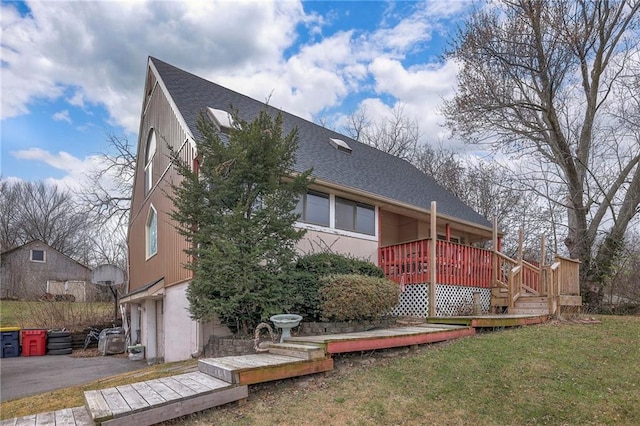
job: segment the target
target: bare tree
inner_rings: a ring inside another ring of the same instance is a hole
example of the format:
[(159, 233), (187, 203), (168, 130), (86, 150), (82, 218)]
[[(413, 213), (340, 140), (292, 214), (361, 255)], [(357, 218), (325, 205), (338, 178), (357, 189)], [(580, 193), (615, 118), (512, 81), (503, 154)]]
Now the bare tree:
[(131, 145), (126, 136), (118, 136), (112, 134), (108, 135), (108, 144), (112, 153), (103, 153), (99, 155), (103, 166), (88, 176), (88, 183), (77, 191), (77, 195), (94, 221), (101, 225), (114, 221), (118, 225), (126, 228), (127, 224), (136, 165), (136, 155), (135, 146)]
[(21, 245), (33, 240), (40, 240), (57, 250), (77, 260), (86, 262), (88, 249), (86, 234), (91, 225), (86, 215), (80, 211), (70, 192), (61, 189), (54, 185), (47, 185), (41, 181), (35, 183), (22, 181), (10, 182), (5, 182), (1, 184), (3, 201), (8, 200), (9, 204), (3, 205), (0, 222), (7, 231), (3, 231), (3, 244), (7, 244), (6, 249), (3, 245), (3, 250)]
[(362, 107), (351, 115), (350, 114), (346, 128), (347, 135), (354, 139), (367, 144), (390, 154), (411, 162), (415, 159), (419, 140), (421, 136), (417, 120), (408, 118), (402, 105), (397, 105), (392, 110), (391, 117), (385, 118), (378, 122), (373, 121), (367, 114), (366, 108)]
[(585, 1), (567, 2), (563, 0), (504, 0), (473, 12), (448, 55), (461, 64), (458, 90), (454, 99), (445, 103), (443, 111), (451, 129), (469, 142), (490, 144), (497, 150), (520, 157), (530, 155), (555, 165), (566, 199), (556, 201), (565, 205), (567, 213), (567, 234), (565, 242), (571, 256), (581, 260), (581, 285), (586, 302), (594, 306), (598, 305), (602, 295), (601, 288), (630, 221), (637, 214), (640, 201), (640, 150), (619, 148), (636, 146), (609, 124), (612, 119), (611, 111), (617, 100), (611, 95), (623, 82), (623, 75), (638, 75), (639, 68), (631, 59), (638, 54), (638, 1)]
[(437, 149), (428, 144), (424, 144), (419, 146), (414, 157), (413, 164), (424, 173), (434, 178), (439, 184), (443, 186), (461, 199), (466, 201), (467, 190), (465, 187), (466, 182), (467, 166), (454, 151), (446, 149), (441, 142)]
[(22, 228), (21, 219), (19, 215), (20, 197), (20, 193), (18, 185), (5, 180), (0, 180), (0, 204), (2, 207), (0, 210), (0, 253), (17, 247), (23, 243), (24, 239)]

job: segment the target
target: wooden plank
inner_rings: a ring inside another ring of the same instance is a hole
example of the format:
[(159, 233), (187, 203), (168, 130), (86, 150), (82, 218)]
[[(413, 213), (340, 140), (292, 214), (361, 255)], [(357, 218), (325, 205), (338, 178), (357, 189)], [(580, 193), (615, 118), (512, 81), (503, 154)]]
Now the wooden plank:
[(198, 361), (198, 367), (199, 371), (209, 375), (215, 378), (223, 380), (229, 383), (238, 383), (238, 379), (236, 375), (226, 366), (222, 366), (218, 365), (211, 359), (203, 359)]
[(71, 408), (64, 409), (55, 411), (55, 426), (75, 426), (76, 424), (74, 417), (73, 412)]
[(203, 410), (247, 398), (248, 396), (248, 386), (238, 386), (210, 394), (195, 397), (184, 400), (176, 401), (169, 404), (132, 414), (126, 417), (116, 418), (102, 423), (103, 426), (115, 426), (148, 425), (153, 424), (169, 420)]
[(113, 415), (109, 407), (102, 394), (99, 390), (84, 391), (85, 406), (87, 410), (91, 417), (95, 422), (100, 422), (111, 418)]
[(145, 382), (139, 382), (131, 384), (131, 385), (149, 405), (157, 405), (162, 404), (166, 402), (165, 398), (164, 398), (150, 386)]
[(72, 410), (74, 416), (75, 424), (78, 426), (82, 426), (89, 425), (93, 426), (94, 424), (89, 415), (84, 405), (79, 407), (73, 407)]
[(5, 419), (0, 421), (0, 426), (15, 426), (16, 422), (17, 422), (17, 418), (12, 418), (8, 419)]
[(190, 373), (186, 373), (190, 378), (203, 384), (207, 386), (212, 390), (216, 390), (228, 388), (232, 386), (230, 383), (212, 377), (207, 374), (199, 372), (192, 372)]
[(182, 398), (189, 397), (195, 395), (197, 392), (185, 385), (181, 383), (172, 377), (167, 377), (158, 379), (159, 381), (167, 386), (175, 392), (179, 394)]
[(35, 415), (30, 415), (21, 417), (16, 419), (16, 426), (35, 426), (36, 424), (36, 415), (34, 414)]
[(131, 411), (131, 407), (129, 406), (127, 402), (116, 388), (108, 388), (101, 390), (101, 392), (111, 411), (114, 416), (118, 416), (124, 413), (127, 413)]
[(159, 379), (154, 379), (146, 382), (146, 384), (158, 394), (166, 401), (171, 401), (178, 400), (183, 397), (164, 383)]
[(205, 393), (213, 391), (209, 386), (203, 384), (186, 375), (183, 374), (181, 375), (171, 377), (183, 385), (191, 389), (197, 393)]
[(238, 372), (240, 384), (245, 385), (259, 383), (310, 374), (333, 370), (333, 358), (328, 358), (323, 360), (302, 362), (269, 366), (248, 370)]
[(271, 346), (269, 349), (269, 354), (274, 354), (290, 356), (304, 360), (317, 360), (322, 359), (326, 357), (326, 353), (322, 349), (318, 348), (314, 351), (297, 349), (284, 347), (275, 347)]
[[(137, 411), (143, 409), (148, 408), (150, 404), (143, 397), (132, 385), (128, 384), (128, 385), (117, 386), (116, 388), (130, 407), (131, 411)], [(160, 401), (164, 403), (164, 400)]]
[(56, 423), (56, 417), (55, 412), (48, 412), (44, 413), (40, 413), (36, 414), (36, 420), (35, 424), (38, 425), (55, 425)]
[(377, 349), (381, 349), (430, 343), (453, 339), (463, 337), (475, 335), (475, 328), (465, 328), (457, 330), (451, 330), (439, 332), (407, 335), (380, 338), (376, 339), (365, 339), (349, 341), (328, 342), (328, 352), (333, 354), (338, 353), (354, 352)]

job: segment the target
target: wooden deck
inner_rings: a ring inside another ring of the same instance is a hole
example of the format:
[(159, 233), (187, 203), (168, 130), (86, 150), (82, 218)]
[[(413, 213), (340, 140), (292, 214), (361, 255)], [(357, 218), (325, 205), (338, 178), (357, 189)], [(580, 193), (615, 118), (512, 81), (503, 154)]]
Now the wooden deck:
[(333, 354), (399, 347), (438, 342), (463, 337), (475, 335), (475, 329), (469, 326), (464, 326), (441, 324), (421, 324), (414, 326), (375, 330), (362, 332), (328, 335), (295, 337), (287, 338), (285, 342), (292, 343), (311, 344), (323, 347), (328, 354)]
[(248, 387), (233, 385), (200, 372), (194, 372), (105, 389), (85, 392), (85, 405), (91, 419), (95, 424), (108, 425), (149, 425), (231, 402), (247, 398), (248, 394)]
[(539, 324), (548, 321), (549, 315), (506, 314), (505, 314), (499, 314), (495, 315), (465, 316), (435, 317), (429, 317), (426, 321), (431, 324), (441, 324), (464, 325), (476, 328), (511, 327)]
[(259, 383), (333, 370), (333, 358), (310, 360), (275, 354), (251, 354), (253, 355), (233, 356), (218, 358), (210, 358), (199, 360), (198, 367), (200, 371), (207, 374), (233, 384), (244, 385)]

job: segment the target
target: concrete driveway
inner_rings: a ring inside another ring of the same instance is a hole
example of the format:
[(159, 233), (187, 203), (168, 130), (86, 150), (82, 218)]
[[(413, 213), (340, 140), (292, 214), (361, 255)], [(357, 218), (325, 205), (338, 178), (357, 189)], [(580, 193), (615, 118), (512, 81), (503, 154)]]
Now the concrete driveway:
[(1, 358), (0, 363), (0, 402), (85, 383), (98, 379), (148, 367), (145, 360), (133, 361), (126, 358), (110, 356), (101, 356), (85, 358), (73, 358), (67, 355), (49, 355), (45, 356)]

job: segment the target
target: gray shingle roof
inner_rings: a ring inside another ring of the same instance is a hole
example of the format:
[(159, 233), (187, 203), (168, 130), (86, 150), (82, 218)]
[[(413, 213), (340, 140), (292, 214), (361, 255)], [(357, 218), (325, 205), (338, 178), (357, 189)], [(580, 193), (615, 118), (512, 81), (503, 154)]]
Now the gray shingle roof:
[[(354, 140), (346, 136), (275, 108), (267, 106), (267, 110), (274, 113), (282, 111), (285, 132), (298, 127), (299, 143), (297, 154), (296, 171), (301, 172), (313, 167), (313, 176), (318, 179), (381, 196), (428, 210), (432, 200), (437, 202), (438, 213), (444, 214), (486, 227), (492, 227), (489, 222), (429, 176), (423, 173), (406, 161)], [(199, 138), (199, 133), (196, 127), (198, 115), (209, 107), (229, 111), (232, 106), (243, 119), (250, 121), (264, 108), (266, 104), (201, 78), (154, 58), (150, 59), (194, 137)], [(329, 142), (329, 138), (343, 139), (353, 150), (350, 155), (335, 149)]]

